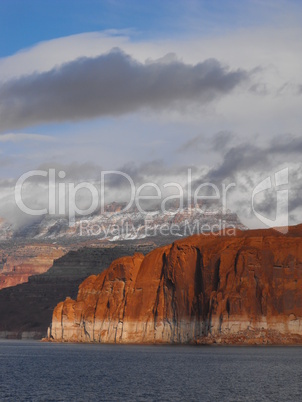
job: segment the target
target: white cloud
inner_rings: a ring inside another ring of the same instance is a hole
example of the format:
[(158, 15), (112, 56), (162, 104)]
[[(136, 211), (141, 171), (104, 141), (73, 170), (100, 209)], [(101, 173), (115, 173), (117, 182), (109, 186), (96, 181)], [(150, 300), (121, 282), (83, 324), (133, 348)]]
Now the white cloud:
[[(92, 58), (108, 52), (113, 48), (118, 47), (145, 66), (156, 61), (167, 62), (176, 59), (187, 65), (200, 63), (209, 58), (215, 58), (223, 65), (229, 65), (233, 71), (239, 68), (249, 71), (255, 69), (251, 85), (237, 90), (203, 108), (197, 105), (175, 110), (157, 110), (137, 112), (121, 117), (99, 119), (92, 122), (83, 122), (72, 125), (49, 126), (49, 132), (60, 138), (60, 146), (55, 142), (46, 145), (42, 142), (48, 138), (38, 134), (26, 134), (8, 133), (0, 136), (0, 142), (20, 142), (24, 140), (35, 141), (35, 152), (28, 148), (22, 147), (22, 157), (33, 164), (35, 169), (42, 161), (67, 163), (93, 161), (108, 169), (116, 169), (133, 159), (137, 164), (159, 158), (166, 162), (160, 167), (164, 173), (169, 166), (191, 166), (202, 167), (210, 171), (221, 164), (226, 155), (217, 155), (211, 148), (211, 138), (214, 133), (225, 130), (236, 134), (236, 140), (230, 146), (241, 152), (240, 144), (244, 143), (251, 154), (256, 144), (255, 156), (269, 152), (268, 144), (279, 135), (287, 141), (286, 132), (297, 138), (301, 137), (302, 81), (301, 23), (287, 11), (287, 2), (279, 1), (278, 6), (284, 14), (281, 22), (245, 28), (236, 28), (223, 31), (221, 26), (218, 32), (205, 35), (195, 30), (194, 35), (178, 38), (150, 40), (142, 39), (130, 32), (99, 32), (76, 35), (41, 43), (9, 57), (0, 59), (0, 82), (35, 73), (41, 73), (84, 56)], [(272, 155), (269, 166), (256, 160), (244, 170), (240, 167), (243, 176), (238, 179), (238, 190), (235, 194), (233, 206), (246, 215), (247, 192), (243, 189), (247, 182), (256, 183), (267, 169), (272, 173), (278, 169), (280, 164), (298, 163), (299, 155), (285, 153), (280, 156)], [(198, 143), (194, 152), (175, 152), (183, 144), (198, 137)], [(263, 2), (254, 0), (249, 3), (258, 8)], [(301, 221), (301, 211), (297, 210), (296, 219)], [(236, 161), (235, 154), (229, 153), (229, 159)], [(216, 148), (222, 148), (218, 140)], [(300, 165), (293, 170), (299, 172)]]

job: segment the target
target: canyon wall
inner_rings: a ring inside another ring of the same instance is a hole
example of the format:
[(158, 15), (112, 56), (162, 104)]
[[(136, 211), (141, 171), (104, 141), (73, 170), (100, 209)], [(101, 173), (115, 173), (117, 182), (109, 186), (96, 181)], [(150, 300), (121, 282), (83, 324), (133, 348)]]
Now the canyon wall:
[[(52, 267), (46, 272), (41, 274), (36, 274), (28, 277), (28, 282), (0, 290), (0, 338), (30, 338), (40, 339), (46, 336), (48, 327), (52, 317), (53, 310), (58, 303), (67, 296), (75, 298), (77, 296), (78, 288), (82, 281), (89, 276), (99, 274), (109, 266), (116, 258), (126, 256), (139, 250), (142, 253), (146, 254), (156, 247), (152, 242), (145, 242), (138, 241), (134, 242), (127, 242), (120, 244), (109, 243), (97, 244), (93, 247), (83, 247), (77, 250), (71, 250), (63, 256), (55, 260)], [(30, 250), (28, 248), (28, 258)], [(21, 255), (25, 255), (23, 251)]]
[(131, 257), (123, 257), (113, 262), (107, 270), (98, 275), (91, 275), (80, 285), (76, 301), (68, 298), (56, 306), (48, 333), (48, 340), (113, 343), (233, 343), (263, 344), (270, 343), (281, 344), (302, 343), (302, 227), (293, 227), (287, 235), (283, 235), (273, 230), (238, 232), (237, 236), (228, 237), (212, 235), (196, 235), (157, 249), (144, 256), (138, 252)]
[(51, 267), (55, 259), (57, 259), (67, 252), (66, 248), (57, 245), (36, 243), (32, 244), (12, 244), (8, 242), (0, 245), (0, 290), (6, 288), (14, 286), (28, 281), (28, 278), (33, 275), (44, 273)]

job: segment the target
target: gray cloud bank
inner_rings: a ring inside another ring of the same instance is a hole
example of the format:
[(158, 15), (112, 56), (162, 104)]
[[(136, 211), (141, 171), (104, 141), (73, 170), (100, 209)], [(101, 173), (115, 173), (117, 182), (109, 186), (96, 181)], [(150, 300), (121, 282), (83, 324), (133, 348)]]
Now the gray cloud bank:
[[(221, 192), (222, 185), (236, 184), (228, 192), (228, 198), (227, 207), (236, 212), (244, 223), (253, 227), (258, 227), (261, 223), (256, 218), (252, 210), (252, 194), (257, 185), (269, 176), (274, 180), (275, 173), (287, 167), (289, 171), (289, 182), (286, 187), (289, 192), (289, 224), (301, 223), (302, 164), (300, 158), (302, 147), (302, 142), (301, 138), (289, 135), (277, 136), (265, 144), (260, 145), (241, 142), (233, 132), (223, 131), (213, 136), (206, 145), (208, 152), (216, 152), (220, 159), (212, 166), (192, 165), (192, 192), (196, 191), (199, 185), (206, 183), (214, 183)], [(153, 182), (161, 188), (163, 196), (179, 193), (174, 189), (170, 190), (162, 188), (167, 182), (179, 183), (187, 196), (188, 165), (176, 166), (170, 166), (161, 160), (152, 160), (141, 164), (129, 163), (121, 166), (118, 170), (129, 175), (134, 182), (136, 189), (144, 183)], [(55, 168), (57, 173), (61, 170), (66, 171), (66, 178), (59, 181), (64, 183), (87, 181), (92, 183), (99, 189), (102, 167), (93, 163), (81, 164), (75, 163), (66, 165), (46, 163), (38, 168), (46, 171), (50, 168)], [(13, 195), (14, 180), (0, 180), (0, 189), (3, 194), (7, 193), (7, 197), (2, 197), (0, 204), (0, 216), (4, 217), (19, 227), (31, 222), (32, 218), (21, 214), (14, 204)], [(47, 208), (48, 196), (48, 178), (37, 176), (27, 182), (24, 195), (26, 200), (26, 204), (34, 208)], [(105, 188), (105, 204), (113, 201), (128, 202), (130, 198), (129, 183), (123, 176), (111, 174), (106, 177)], [(276, 209), (276, 189), (273, 184), (271, 190), (266, 190), (254, 199), (256, 211), (273, 220)], [(204, 139), (196, 136), (181, 147), (190, 155), (198, 149), (199, 142)], [(81, 206), (85, 208), (90, 205), (90, 199), (86, 193), (80, 193), (78, 200)], [(213, 195), (211, 188), (207, 186), (197, 194), (206, 196)], [(217, 202), (213, 199), (208, 202), (209, 207), (220, 207), (221, 197)], [(216, 145), (220, 143), (224, 144), (222, 148)]]
[(48, 72), (38, 73), (22, 77), (3, 83), (0, 87), (0, 131), (18, 128), (43, 123), (70, 121), (75, 121), (103, 116), (114, 116), (137, 111), (144, 108), (158, 109), (181, 107), (191, 102), (197, 102), (202, 105), (229, 93), (242, 83), (249, 79), (250, 73), (241, 69), (232, 71), (215, 59), (209, 59), (195, 65), (190, 65), (173, 59), (168, 63), (159, 61), (142, 64), (124, 53), (118, 49), (113, 49), (110, 53), (94, 58), (81, 58), (58, 67)]

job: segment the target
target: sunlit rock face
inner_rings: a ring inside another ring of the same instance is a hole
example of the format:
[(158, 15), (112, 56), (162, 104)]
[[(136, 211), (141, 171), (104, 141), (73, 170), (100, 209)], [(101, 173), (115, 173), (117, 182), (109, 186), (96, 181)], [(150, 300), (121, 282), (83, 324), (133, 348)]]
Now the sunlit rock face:
[(22, 283), (28, 282), (28, 278), (33, 275), (41, 274), (47, 271), (52, 265), (54, 261), (60, 257), (66, 252), (65, 248), (58, 245), (50, 244), (41, 244), (37, 243), (22, 245), (24, 244), (7, 244), (1, 245), (0, 252), (0, 290), (9, 287), (15, 286)]
[(99, 275), (89, 277), (80, 285), (77, 300), (67, 299), (56, 306), (49, 332), (49, 339), (57, 341), (68, 341), (114, 343), (246, 343), (250, 344), (277, 343), (302, 343), (302, 226), (292, 227), (287, 235), (283, 235), (273, 230), (264, 230), (240, 232), (235, 236), (198, 235), (175, 242), (171, 245), (156, 249), (144, 257), (142, 254), (121, 258), (113, 262), (108, 269)]

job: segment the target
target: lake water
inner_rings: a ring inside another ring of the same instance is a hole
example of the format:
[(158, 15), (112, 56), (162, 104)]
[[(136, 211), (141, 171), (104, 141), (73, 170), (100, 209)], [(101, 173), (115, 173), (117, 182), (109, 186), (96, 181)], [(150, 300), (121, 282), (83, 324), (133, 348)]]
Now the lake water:
[(224, 401), (302, 401), (302, 347), (243, 347), (147, 346), (125, 346), (82, 344), (53, 344), (34, 342), (12, 341), (0, 341), (0, 401), (7, 401)]

